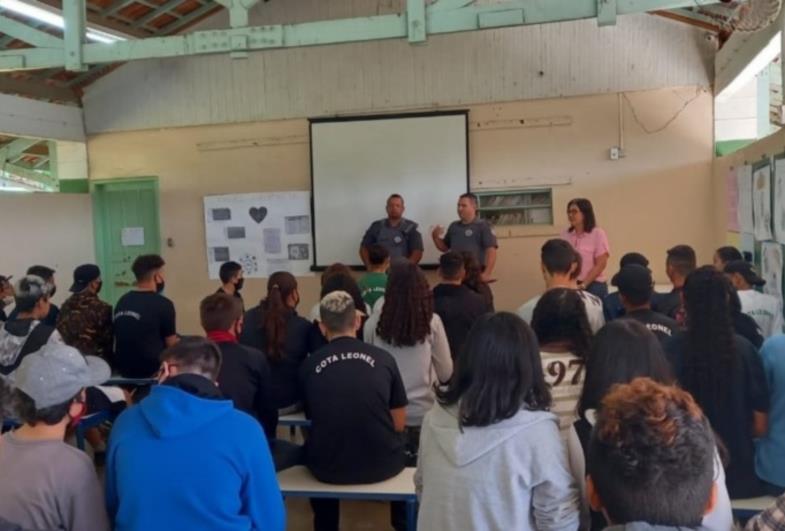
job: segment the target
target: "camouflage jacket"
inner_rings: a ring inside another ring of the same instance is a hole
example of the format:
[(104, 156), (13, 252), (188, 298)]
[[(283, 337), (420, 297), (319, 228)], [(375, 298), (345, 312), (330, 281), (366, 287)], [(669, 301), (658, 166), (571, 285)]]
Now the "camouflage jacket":
[(110, 305), (100, 300), (97, 295), (86, 290), (70, 296), (62, 306), (57, 322), (57, 328), (65, 343), (77, 349), (85, 355), (92, 355), (99, 356), (107, 360), (111, 360), (113, 342), (112, 319), (112, 309)]

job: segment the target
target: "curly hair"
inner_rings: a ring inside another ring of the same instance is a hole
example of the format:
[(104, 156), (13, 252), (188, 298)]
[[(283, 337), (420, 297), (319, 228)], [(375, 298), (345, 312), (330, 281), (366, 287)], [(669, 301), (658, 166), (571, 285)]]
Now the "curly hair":
[(431, 322), (433, 315), (433, 296), (423, 271), (415, 264), (407, 262), (400, 262), (393, 266), (390, 272), (384, 298), (384, 302), (376, 331), (379, 337), (390, 345), (396, 346), (413, 346), (424, 341), (431, 332)]
[(685, 282), (683, 292), (685, 300), (688, 347), (685, 355), (684, 372), (682, 384), (690, 392), (705, 411), (710, 420), (718, 418), (724, 410), (728, 398), (731, 375), (738, 364), (738, 355), (736, 351), (729, 283), (727, 276), (710, 266), (703, 266), (690, 273)]
[(587, 360), (592, 342), (592, 333), (586, 313), (584, 302), (576, 290), (565, 288), (554, 288), (549, 290), (540, 298), (534, 310), (531, 324), (541, 346), (551, 343), (566, 342), (571, 353), (583, 360)]
[(712, 493), (714, 471), (715, 439), (709, 423), (690, 394), (674, 386), (659, 384), (648, 378), (637, 378), (630, 383), (614, 386), (602, 402), (587, 454), (587, 471), (610, 520), (617, 524), (640, 521), (655, 526), (694, 528), (699, 526)]

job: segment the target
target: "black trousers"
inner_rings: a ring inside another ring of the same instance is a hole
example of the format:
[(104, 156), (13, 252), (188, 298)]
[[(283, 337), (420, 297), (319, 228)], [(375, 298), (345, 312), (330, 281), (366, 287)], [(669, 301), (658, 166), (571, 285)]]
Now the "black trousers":
[[(339, 531), (340, 511), (339, 499), (331, 499), (311, 498), (310, 502), (314, 515), (314, 531)], [(406, 512), (406, 504), (403, 502), (390, 502), (390, 519), (391, 525), (395, 531), (406, 531), (407, 527)]]

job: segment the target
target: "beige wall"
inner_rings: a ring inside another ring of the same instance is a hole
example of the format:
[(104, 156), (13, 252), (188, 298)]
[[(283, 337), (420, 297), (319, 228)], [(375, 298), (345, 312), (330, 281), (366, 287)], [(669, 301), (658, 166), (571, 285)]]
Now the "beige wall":
[[(473, 188), (492, 182), (529, 186), (545, 182), (572, 182), (554, 187), (556, 226), (500, 231), (500, 251), (494, 288), (498, 309), (513, 309), (543, 288), (539, 268), (539, 247), (546, 238), (556, 234), (563, 224), (566, 200), (575, 196), (588, 196), (594, 202), (600, 225), (606, 229), (612, 245), (612, 271), (622, 254), (636, 249), (652, 259), (657, 282), (665, 282), (662, 265), (665, 249), (680, 242), (694, 244), (701, 260), (709, 261), (714, 243), (712, 182), (712, 96), (696, 87), (627, 93), (622, 99), (625, 159), (610, 162), (608, 148), (619, 144), (619, 95), (613, 94), (571, 98), (470, 106), (470, 147)], [(172, 249), (162, 245), (168, 265), (167, 294), (176, 301), (181, 332), (198, 332), (197, 304), (200, 298), (216, 288), (207, 278), (202, 197), (212, 194), (308, 189), (310, 177), (306, 119), (229, 125), (221, 125), (102, 134), (88, 138), (90, 179), (156, 175), (160, 178), (162, 237), (175, 240)], [(283, 145), (204, 151), (199, 144), (253, 139), (262, 144), (279, 142), (281, 138), (291, 138)], [(318, 278), (301, 278), (302, 313), (307, 312), (318, 296)], [(248, 280), (245, 295), (249, 305), (263, 294), (264, 280)], [(564, 125), (528, 127), (533, 118)], [(489, 122), (503, 128), (483, 130)]]
[(0, 274), (5, 275), (13, 274), (15, 282), (22, 276), (30, 265), (37, 264), (46, 265), (56, 270), (55, 278), (58, 288), (54, 301), (59, 304), (68, 296), (74, 268), (83, 263), (93, 262), (95, 258), (94, 251), (90, 196), (85, 194), (25, 193), (0, 193)]

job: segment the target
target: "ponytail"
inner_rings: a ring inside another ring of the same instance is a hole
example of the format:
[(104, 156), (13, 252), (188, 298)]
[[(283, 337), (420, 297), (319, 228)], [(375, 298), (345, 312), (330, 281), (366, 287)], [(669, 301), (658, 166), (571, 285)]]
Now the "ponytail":
[(286, 354), (285, 349), (287, 330), (287, 323), (291, 309), (287, 306), (286, 301), (290, 294), (296, 290), (297, 286), (295, 277), (287, 272), (276, 272), (268, 279), (268, 291), (267, 296), (262, 305), (264, 309), (262, 326), (264, 330), (266, 341), (265, 348), (268, 359), (275, 363), (282, 361)]

